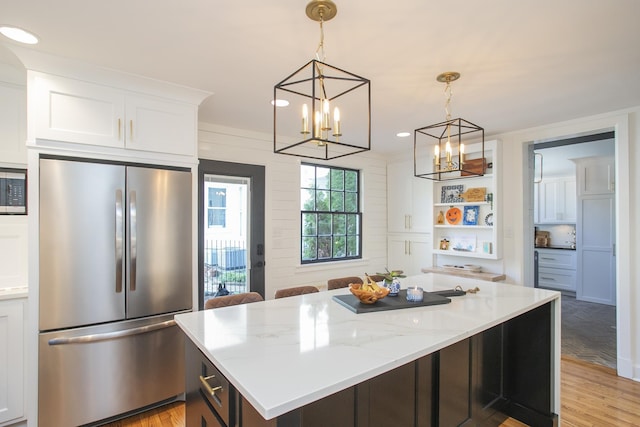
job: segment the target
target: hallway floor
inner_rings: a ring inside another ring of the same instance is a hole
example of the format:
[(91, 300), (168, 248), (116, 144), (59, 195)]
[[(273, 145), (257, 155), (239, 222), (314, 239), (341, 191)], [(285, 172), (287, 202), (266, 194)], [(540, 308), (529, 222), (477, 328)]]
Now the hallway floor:
[(578, 359), (616, 369), (616, 310), (615, 306), (580, 301), (562, 294), (562, 328), (561, 349), (562, 355), (567, 355)]

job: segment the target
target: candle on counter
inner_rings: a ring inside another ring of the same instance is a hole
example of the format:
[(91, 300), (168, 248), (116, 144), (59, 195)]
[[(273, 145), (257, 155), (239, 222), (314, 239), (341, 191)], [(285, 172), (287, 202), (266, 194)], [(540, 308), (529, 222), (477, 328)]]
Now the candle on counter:
[(423, 288), (417, 286), (413, 288), (407, 288), (407, 293), (406, 297), (407, 301), (412, 302), (421, 302), (423, 301), (424, 293)]

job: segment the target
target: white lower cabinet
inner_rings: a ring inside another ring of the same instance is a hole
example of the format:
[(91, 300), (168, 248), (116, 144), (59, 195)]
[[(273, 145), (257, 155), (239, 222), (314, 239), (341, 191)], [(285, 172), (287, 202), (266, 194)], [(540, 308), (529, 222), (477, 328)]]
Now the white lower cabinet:
[(25, 329), (25, 307), (26, 299), (21, 299), (0, 300), (0, 426), (6, 426), (24, 419), (25, 414), (24, 395), (24, 387), (25, 377), (24, 373), (25, 345), (24, 341)]
[(430, 234), (404, 233), (402, 234), (393, 234), (388, 236), (388, 264), (387, 268), (391, 270), (402, 270), (405, 275), (412, 275), (421, 274), (421, 269), (433, 266), (432, 259), (432, 239)]
[(576, 251), (572, 250), (556, 249), (537, 249), (538, 255), (538, 287), (563, 291), (576, 292)]

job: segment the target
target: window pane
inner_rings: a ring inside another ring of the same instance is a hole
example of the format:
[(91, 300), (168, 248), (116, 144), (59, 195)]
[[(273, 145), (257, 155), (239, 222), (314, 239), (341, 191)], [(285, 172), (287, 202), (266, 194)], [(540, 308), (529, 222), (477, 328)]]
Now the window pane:
[(344, 193), (342, 192), (335, 191), (331, 191), (331, 211), (334, 212), (344, 212)]
[(301, 209), (304, 210), (315, 210), (315, 191), (312, 189), (301, 189)]
[(319, 237), (318, 240), (318, 259), (324, 259), (331, 258), (331, 249), (332, 238), (330, 237)]
[(217, 226), (226, 227), (226, 209), (210, 208), (208, 210), (208, 223), (209, 227)]
[(345, 206), (344, 211), (347, 212), (357, 212), (358, 210), (358, 198), (357, 193), (345, 193)]
[(332, 214), (318, 214), (318, 235), (323, 236), (332, 235)]
[(348, 236), (347, 239), (347, 256), (351, 257), (354, 256), (358, 256), (359, 254), (359, 238), (356, 236)]
[(333, 215), (333, 234), (336, 235), (345, 235), (346, 233), (346, 215), (341, 214), (339, 215)]
[(329, 191), (323, 190), (316, 190), (316, 210), (319, 211), (330, 211)]
[(330, 169), (328, 168), (316, 167), (316, 184), (318, 189), (330, 189)]
[(208, 207), (226, 207), (226, 192), (225, 188), (218, 188), (210, 187), (208, 192), (209, 198), (209, 202)]
[(317, 218), (316, 214), (302, 214), (302, 221), (303, 225), (302, 227), (303, 233), (302, 231), (303, 236), (315, 236), (317, 233)]
[(331, 189), (334, 190), (344, 190), (344, 171), (339, 169), (332, 169), (331, 172)]
[(302, 237), (302, 261), (308, 261), (317, 259), (317, 241), (315, 237)]
[(358, 173), (355, 171), (345, 171), (345, 190), (349, 192), (357, 192), (358, 190)]
[(306, 165), (302, 164), (301, 167), (301, 188), (315, 188), (315, 166), (310, 165)]
[(359, 226), (359, 216), (357, 215), (347, 215), (347, 229), (346, 231), (348, 235), (352, 235), (359, 234), (360, 227)]
[(333, 257), (336, 258), (344, 258), (346, 254), (346, 239), (343, 235), (339, 237), (334, 237)]

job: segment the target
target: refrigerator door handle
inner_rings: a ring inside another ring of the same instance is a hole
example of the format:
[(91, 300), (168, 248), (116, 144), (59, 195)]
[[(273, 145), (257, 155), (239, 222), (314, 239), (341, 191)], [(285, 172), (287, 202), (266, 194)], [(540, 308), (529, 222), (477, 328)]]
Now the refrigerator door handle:
[(176, 324), (175, 320), (171, 319), (163, 322), (124, 330), (94, 334), (65, 338), (54, 338), (49, 340), (48, 344), (52, 346), (55, 345), (76, 344), (91, 343), (119, 338), (146, 333), (175, 326)]
[(131, 191), (129, 199), (130, 235), (130, 272), (129, 285), (130, 291), (136, 291), (137, 252), (137, 199), (135, 191)]
[(122, 292), (123, 272), (123, 243), (124, 239), (123, 216), (123, 195), (121, 189), (116, 190), (115, 211), (115, 249), (116, 289), (116, 293)]

